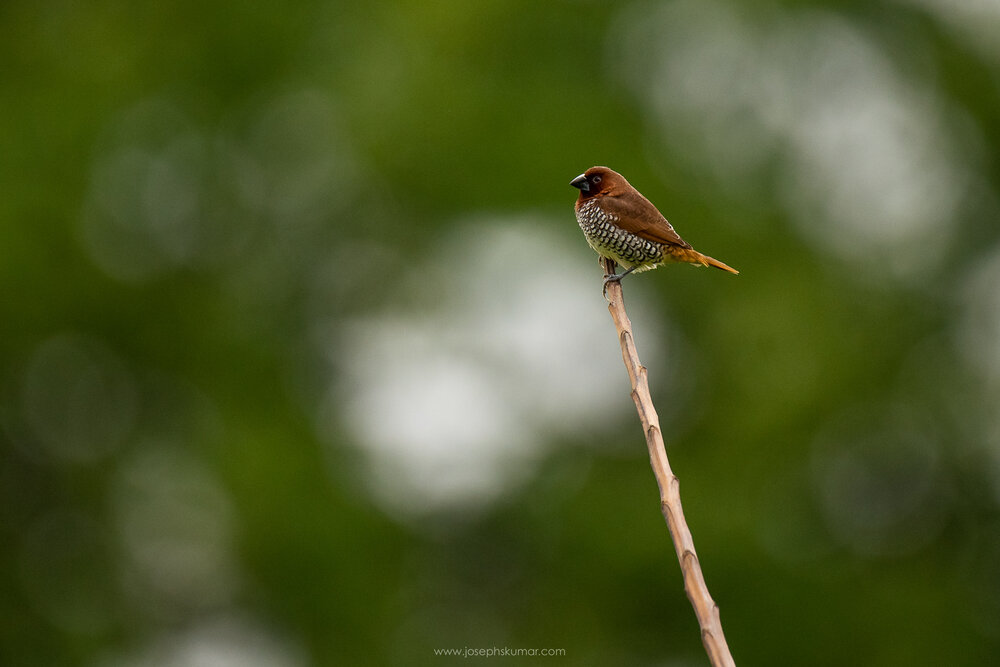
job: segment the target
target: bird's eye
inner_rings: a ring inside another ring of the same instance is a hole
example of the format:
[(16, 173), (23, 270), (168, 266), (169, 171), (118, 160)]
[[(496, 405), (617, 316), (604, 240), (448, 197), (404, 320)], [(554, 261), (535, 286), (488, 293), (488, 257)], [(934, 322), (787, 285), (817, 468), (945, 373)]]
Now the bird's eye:
[(601, 176), (597, 175), (593, 175), (591, 181), (596, 184), (601, 182)]

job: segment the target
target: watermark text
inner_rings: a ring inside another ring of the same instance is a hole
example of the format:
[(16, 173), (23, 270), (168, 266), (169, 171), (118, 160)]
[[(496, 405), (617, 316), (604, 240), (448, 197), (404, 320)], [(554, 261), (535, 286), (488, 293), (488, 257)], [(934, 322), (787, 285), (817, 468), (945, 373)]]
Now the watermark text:
[(566, 655), (566, 650), (561, 648), (517, 648), (492, 646), (488, 647), (437, 648), (432, 650), (436, 656), (454, 656), (466, 658), (471, 657), (557, 657)]

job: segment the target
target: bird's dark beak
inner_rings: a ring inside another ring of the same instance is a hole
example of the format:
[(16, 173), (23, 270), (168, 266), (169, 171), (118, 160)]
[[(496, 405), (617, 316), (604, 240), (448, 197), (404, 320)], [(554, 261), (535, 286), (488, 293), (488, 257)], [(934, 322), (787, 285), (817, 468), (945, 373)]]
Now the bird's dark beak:
[(585, 174), (581, 174), (575, 178), (569, 184), (585, 192), (589, 192), (590, 186), (586, 178)]

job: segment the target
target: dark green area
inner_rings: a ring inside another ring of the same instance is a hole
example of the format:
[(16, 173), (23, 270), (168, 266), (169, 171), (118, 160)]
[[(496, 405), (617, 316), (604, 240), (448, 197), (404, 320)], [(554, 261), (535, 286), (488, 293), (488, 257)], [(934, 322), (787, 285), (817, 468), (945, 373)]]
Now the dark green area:
[[(946, 141), (972, 175), (925, 271), (894, 272), (876, 261), (835, 251), (796, 226), (788, 194), (789, 154), (776, 145), (742, 179), (718, 177), (690, 123), (664, 135), (621, 55), (623, 35), (643, 9), (590, 2), (140, 2), (4, 2), (0, 11), (0, 665), (195, 665), (179, 647), (222, 617), (264, 631), (289, 665), (437, 665), (461, 660), (432, 655), (435, 647), (565, 648), (565, 658), (533, 658), (531, 664), (707, 664), (657, 500), (638, 424), (631, 416), (584, 444), (557, 441), (522, 483), (485, 509), (408, 521), (383, 510), (363, 483), (364, 455), (341, 414), (317, 409), (329, 376), (315, 341), (340, 335), (338, 324), (411, 303), (414, 268), (469, 218), (535, 216), (569, 247), (585, 245), (572, 217), (570, 179), (595, 163), (619, 169), (662, 209), (694, 246), (742, 270), (738, 278), (679, 266), (628, 278), (624, 284), (668, 314), (692, 356), (681, 415), (669, 407), (668, 449), (708, 583), (739, 665), (990, 665), (1000, 653), (1000, 452), (998, 408), (1000, 297), (987, 298), (999, 248), (1000, 56), (914, 3), (784, 3), (742, 15), (754, 26), (824, 16), (854, 27), (880, 49), (902, 85), (937, 91)], [(219, 548), (189, 564), (158, 537), (223, 525)], [(622, 369), (606, 383), (609, 399), (630, 406)], [(649, 365), (654, 398), (667, 394), (666, 368)], [(637, 329), (640, 354), (659, 344)]]

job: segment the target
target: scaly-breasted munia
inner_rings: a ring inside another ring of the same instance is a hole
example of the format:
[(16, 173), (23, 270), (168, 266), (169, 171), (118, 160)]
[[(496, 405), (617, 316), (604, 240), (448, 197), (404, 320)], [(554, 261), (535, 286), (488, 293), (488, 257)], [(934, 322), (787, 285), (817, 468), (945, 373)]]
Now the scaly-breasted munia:
[(640, 193), (621, 175), (606, 167), (595, 165), (569, 183), (581, 191), (575, 205), (576, 218), (590, 246), (601, 256), (613, 260), (626, 269), (623, 273), (605, 275), (605, 283), (617, 282), (630, 273), (646, 271), (673, 262), (716, 267), (734, 274), (739, 272), (722, 262), (696, 251), (676, 233), (672, 226), (650, 201)]

